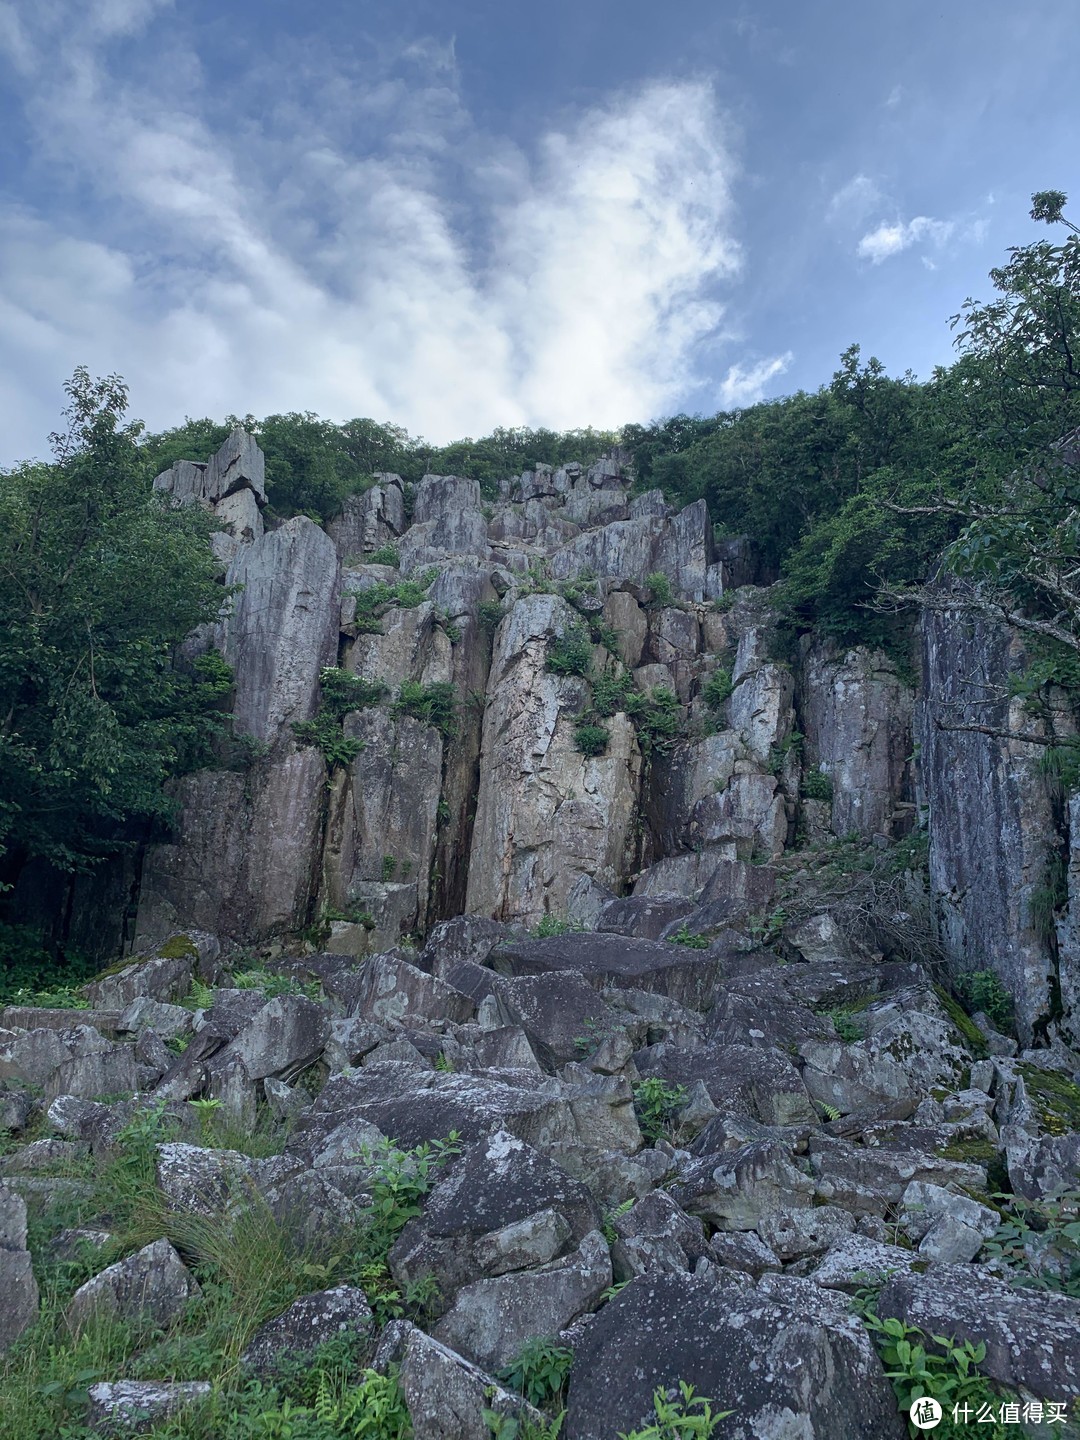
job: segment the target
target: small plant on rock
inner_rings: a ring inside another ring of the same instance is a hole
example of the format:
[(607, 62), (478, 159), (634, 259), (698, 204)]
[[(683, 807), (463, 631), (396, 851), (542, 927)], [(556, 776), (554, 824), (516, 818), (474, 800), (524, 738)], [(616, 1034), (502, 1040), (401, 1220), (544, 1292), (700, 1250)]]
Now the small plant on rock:
[(668, 1082), (658, 1076), (652, 1076), (633, 1085), (634, 1107), (642, 1133), (648, 1143), (653, 1144), (669, 1131), (679, 1109), (686, 1103), (688, 1092), (685, 1086)]
[(590, 723), (585, 723), (575, 727), (574, 738), (576, 747), (585, 757), (596, 757), (606, 752), (610, 741), (610, 733), (604, 726)]
[(592, 664), (593, 646), (584, 626), (576, 625), (566, 631), (563, 635), (554, 637), (548, 644), (545, 666), (550, 672), (563, 676), (588, 676)]
[(648, 574), (645, 582), (650, 592), (651, 601), (656, 604), (662, 606), (670, 605), (674, 597), (671, 581), (664, 572), (659, 571)]
[(554, 1338), (537, 1336), (527, 1340), (514, 1359), (505, 1367), (496, 1372), (496, 1377), (511, 1387), (535, 1406), (544, 1406), (555, 1400), (561, 1395), (573, 1361), (573, 1352), (568, 1348), (560, 1346)]
[(670, 942), (694, 949), (705, 949), (709, 947), (710, 941), (706, 936), (690, 931), (684, 920), (676, 932), (668, 938)]
[(619, 1440), (710, 1440), (723, 1420), (735, 1412), (729, 1411), (712, 1411), (712, 1400), (695, 1394), (694, 1387), (682, 1379), (678, 1383), (678, 1393), (658, 1386), (653, 1396), (654, 1422), (628, 1433), (620, 1431)]

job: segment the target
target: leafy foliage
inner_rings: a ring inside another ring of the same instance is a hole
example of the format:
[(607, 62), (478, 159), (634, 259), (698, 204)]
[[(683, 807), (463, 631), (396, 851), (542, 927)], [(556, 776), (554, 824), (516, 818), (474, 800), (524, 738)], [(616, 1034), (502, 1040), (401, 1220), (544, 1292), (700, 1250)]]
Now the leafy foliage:
[(610, 739), (610, 733), (604, 726), (587, 722), (576, 726), (574, 733), (575, 745), (582, 754), (588, 757), (598, 756), (606, 752)]
[(983, 1248), (987, 1253), (1005, 1262), (1013, 1272), (1013, 1282), (1017, 1287), (1052, 1291), (1080, 1298), (1080, 1192), (1072, 1191), (1037, 1200), (1009, 1194), (997, 1197), (1003, 1208), (1001, 1223)]
[(593, 653), (592, 643), (584, 626), (575, 625), (560, 636), (553, 637), (547, 648), (545, 667), (554, 674), (587, 677), (591, 668)]
[(0, 605), (5, 621), (0, 642), (0, 691), (5, 697), (0, 732), (0, 841), (4, 857), (0, 885), (11, 884), (27, 860), (41, 856), (63, 870), (87, 869), (152, 827), (166, 824), (174, 811), (163, 786), (170, 777), (210, 761), (212, 737), (224, 722), (217, 707), (232, 678), (218, 656), (190, 664), (177, 659), (176, 646), (192, 629), (216, 616), (223, 596), (207, 541), (211, 523), (198, 507), (173, 508), (146, 484), (137, 441), (141, 424), (124, 422), (128, 390), (116, 375), (94, 381), (81, 366), (67, 383), (66, 434), (53, 436), (55, 463), (31, 463), (0, 474)]
[(420, 682), (406, 682), (402, 683), (392, 711), (395, 716), (408, 715), (438, 729), (446, 740), (457, 734), (459, 727), (455, 688), (448, 682), (435, 682), (424, 687)]
[(653, 1394), (654, 1422), (630, 1433), (620, 1432), (619, 1440), (710, 1440), (724, 1419), (735, 1412), (729, 1411), (713, 1412), (712, 1401), (695, 1393), (694, 1387), (681, 1379), (678, 1383), (678, 1392), (660, 1387)]
[(1013, 1000), (1011, 996), (997, 975), (989, 970), (978, 970), (956, 977), (954, 984), (960, 999), (971, 1013), (983, 1012), (998, 1030), (1009, 1032), (1014, 1022)]
[(557, 1399), (562, 1394), (573, 1360), (573, 1351), (549, 1337), (537, 1336), (526, 1341), (519, 1352), (509, 1364), (496, 1372), (496, 1378), (507, 1384), (535, 1406), (543, 1406)]
[(634, 1107), (642, 1133), (648, 1143), (652, 1144), (668, 1132), (679, 1109), (686, 1103), (688, 1092), (684, 1085), (672, 1084), (657, 1076), (652, 1076), (633, 1084)]

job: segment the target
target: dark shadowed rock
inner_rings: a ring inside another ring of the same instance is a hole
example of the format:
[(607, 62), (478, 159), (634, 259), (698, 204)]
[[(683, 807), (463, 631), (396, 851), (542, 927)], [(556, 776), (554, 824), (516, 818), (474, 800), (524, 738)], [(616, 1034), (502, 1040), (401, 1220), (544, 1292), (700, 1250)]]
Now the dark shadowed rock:
[(698, 1081), (703, 1083), (713, 1104), (724, 1113), (743, 1113), (768, 1125), (786, 1125), (812, 1122), (817, 1118), (799, 1074), (788, 1057), (778, 1050), (741, 1045), (715, 1045), (705, 1049), (685, 1050), (666, 1043), (634, 1053), (635, 1065), (642, 1076), (658, 1076), (670, 1083), (688, 1088)]
[(516, 976), (539, 975), (552, 972), (577, 971), (598, 988), (607, 985), (635, 988), (660, 993), (698, 1010), (709, 1008), (724, 972), (722, 960), (682, 946), (609, 934), (569, 934), (544, 939), (504, 942), (492, 951), (487, 962), (492, 969)]
[(677, 1393), (678, 1381), (685, 1381), (713, 1401), (713, 1409), (734, 1411), (722, 1429), (736, 1440), (789, 1437), (795, 1440), (899, 1440), (904, 1434), (893, 1393), (866, 1330), (843, 1302), (824, 1297), (811, 1306), (802, 1294), (790, 1303), (701, 1278), (647, 1275), (635, 1280), (601, 1310), (580, 1339), (571, 1373), (565, 1433), (569, 1440), (610, 1440), (614, 1434), (636, 1430), (653, 1421), (653, 1391), (659, 1387)]

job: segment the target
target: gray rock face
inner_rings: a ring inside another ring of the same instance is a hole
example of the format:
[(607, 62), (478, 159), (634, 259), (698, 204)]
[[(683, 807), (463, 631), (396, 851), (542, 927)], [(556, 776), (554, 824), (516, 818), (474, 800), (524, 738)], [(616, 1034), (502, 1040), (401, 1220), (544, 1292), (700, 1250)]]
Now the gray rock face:
[(548, 641), (572, 628), (579, 619), (567, 603), (556, 595), (536, 594), (520, 599), (497, 632), (489, 682), (480, 761), (480, 782), (470, 858), (466, 910), (493, 918), (535, 925), (548, 913), (565, 914), (574, 882), (586, 874), (609, 886), (628, 870), (641, 760), (632, 726), (624, 715), (609, 722), (610, 740), (606, 754), (588, 758), (575, 747), (574, 730), (583, 699), (583, 682), (574, 676), (558, 676), (545, 669)]
[(886, 655), (859, 647), (841, 654), (821, 645), (810, 648), (802, 663), (800, 681), (800, 712), (806, 739), (805, 764), (825, 774), (832, 783), (831, 829), (837, 837), (854, 833), (868, 840), (875, 834), (892, 835), (899, 815), (901, 825), (910, 822), (913, 695), (897, 674), (895, 664)]
[(1063, 1295), (1012, 1288), (966, 1265), (941, 1265), (923, 1275), (894, 1276), (880, 1293), (879, 1312), (882, 1317), (896, 1316), (933, 1334), (945, 1334), (988, 1347), (983, 1372), (1010, 1391), (1020, 1386), (1045, 1400), (1060, 1400), (1080, 1394), (1080, 1301)]
[(27, 1216), (25, 1200), (0, 1182), (0, 1291), (5, 1299), (0, 1311), (0, 1354), (12, 1345), (37, 1318), (39, 1303), (39, 1292), (27, 1246)]
[(363, 1291), (355, 1287), (339, 1286), (332, 1289), (302, 1296), (280, 1315), (260, 1327), (252, 1337), (241, 1358), (241, 1363), (256, 1374), (265, 1375), (272, 1373), (282, 1358), (307, 1356), (321, 1344), (347, 1333), (355, 1337), (358, 1347), (364, 1347), (374, 1334), (375, 1323), (370, 1306)]
[(607, 934), (570, 934), (544, 939), (507, 940), (489, 954), (490, 967), (519, 977), (576, 971), (594, 985), (643, 990), (666, 996), (682, 1005), (705, 1009), (711, 1004), (724, 973), (724, 957), (680, 946)]
[(74, 1330), (78, 1330), (94, 1317), (116, 1318), (147, 1326), (165, 1326), (178, 1318), (189, 1300), (201, 1293), (198, 1284), (168, 1240), (158, 1240), (124, 1260), (106, 1268), (76, 1291), (65, 1311), (66, 1322)]
[(766, 1215), (812, 1205), (815, 1189), (814, 1181), (792, 1158), (786, 1147), (777, 1142), (761, 1141), (725, 1153), (708, 1155), (685, 1166), (680, 1173), (679, 1182), (671, 1187), (672, 1196), (682, 1208), (724, 1230), (756, 1230)]
[(175, 788), (181, 812), (172, 841), (151, 847), (146, 856), (136, 935), (149, 941), (175, 930), (180, 916), (226, 937), (245, 940), (296, 927), (306, 912), (321, 831), (321, 803), (326, 770), (320, 753), (307, 747), (258, 764), (249, 775), (220, 771), (202, 771), (182, 778)]
[(90, 1386), (86, 1422), (99, 1434), (129, 1434), (150, 1428), (153, 1424), (210, 1396), (212, 1389), (210, 1382), (199, 1381), (182, 1382), (121, 1380), (116, 1382), (101, 1382)]
[(243, 586), (221, 628), (221, 647), (235, 674), (234, 718), (237, 730), (269, 745), (278, 742), (290, 723), (309, 720), (315, 711), (320, 669), (335, 663), (339, 576), (337, 555), (331, 540), (313, 521), (298, 515), (239, 552), (228, 573), (227, 584)]
[(584, 1313), (592, 1309), (613, 1280), (608, 1246), (598, 1230), (587, 1234), (574, 1254), (541, 1269), (504, 1275), (475, 1282), (459, 1291), (450, 1310), (435, 1326), (434, 1337), (483, 1366), (494, 1369), (510, 1361), (529, 1337), (558, 1334)]
[(943, 943), (955, 973), (991, 968), (1014, 998), (1021, 1037), (1029, 1041), (1037, 1021), (1051, 1012), (1050, 992), (1055, 969), (1048, 941), (1038, 931), (1031, 898), (1046, 883), (1048, 858), (1058, 841), (1050, 786), (1038, 766), (1040, 747), (940, 726), (973, 722), (1022, 732), (1032, 723), (1020, 701), (990, 699), (1023, 661), (1019, 644), (1007, 631), (956, 613), (927, 613), (923, 620), (924, 693), (918, 721), (922, 783), (931, 814), (930, 877)]
[(383, 546), (394, 542), (406, 528), (404, 496), (401, 478), (390, 473), (376, 476), (379, 483), (367, 491), (346, 497), (341, 517), (327, 525), (327, 532), (332, 540), (343, 563), (367, 555)]
[(306, 997), (285, 995), (269, 1001), (239, 1034), (230, 1048), (230, 1054), (242, 1062), (251, 1080), (259, 1080), (270, 1075), (281, 1077), (301, 1071), (321, 1054), (329, 1032), (329, 1019), (323, 1007)]
[(714, 1408), (734, 1411), (726, 1426), (740, 1440), (756, 1437), (797, 1437), (801, 1440), (899, 1440), (906, 1431), (896, 1412), (894, 1395), (865, 1329), (843, 1301), (834, 1301), (819, 1290), (815, 1301), (795, 1288), (799, 1282), (775, 1282), (786, 1300), (689, 1277), (648, 1274), (637, 1279), (606, 1305), (582, 1336), (574, 1356), (565, 1431), (570, 1440), (609, 1440), (613, 1433), (628, 1433), (653, 1421), (653, 1392), (659, 1387), (676, 1394), (679, 1380), (689, 1382), (699, 1394), (714, 1398)]

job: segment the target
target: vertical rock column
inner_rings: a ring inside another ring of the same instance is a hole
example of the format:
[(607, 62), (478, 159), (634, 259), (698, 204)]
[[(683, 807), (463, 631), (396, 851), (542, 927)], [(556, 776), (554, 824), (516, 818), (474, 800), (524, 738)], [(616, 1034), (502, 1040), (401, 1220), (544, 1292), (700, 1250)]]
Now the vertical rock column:
[(545, 669), (547, 641), (573, 627), (578, 617), (565, 601), (548, 593), (523, 596), (499, 626), (495, 641), (483, 731), (478, 802), (470, 856), (466, 909), (472, 913), (534, 925), (547, 914), (565, 915), (571, 890), (583, 874), (612, 887), (625, 875), (631, 855), (641, 758), (630, 722), (622, 715), (611, 721), (609, 750), (602, 756), (587, 758), (574, 745), (574, 727), (586, 697), (584, 680), (554, 675)]
[(1030, 730), (1036, 722), (1003, 693), (1010, 674), (1022, 666), (1022, 649), (1012, 632), (958, 612), (927, 612), (923, 618), (924, 692), (918, 713), (921, 788), (929, 811), (931, 889), (943, 946), (954, 973), (991, 969), (1013, 995), (1020, 1033), (1028, 1042), (1051, 1014), (1056, 979), (1049, 888), (1060, 839), (1051, 785), (1039, 768), (1040, 747), (954, 727), (975, 723), (1003, 730)]

